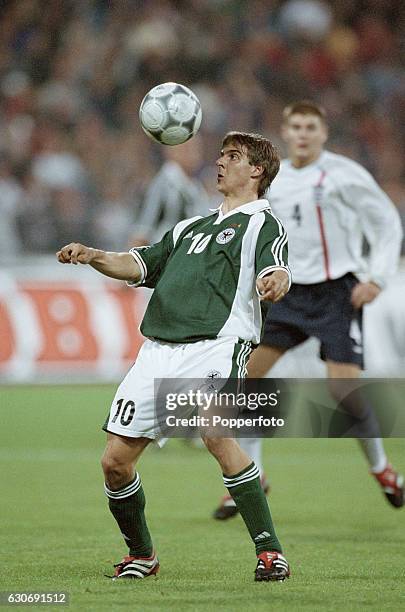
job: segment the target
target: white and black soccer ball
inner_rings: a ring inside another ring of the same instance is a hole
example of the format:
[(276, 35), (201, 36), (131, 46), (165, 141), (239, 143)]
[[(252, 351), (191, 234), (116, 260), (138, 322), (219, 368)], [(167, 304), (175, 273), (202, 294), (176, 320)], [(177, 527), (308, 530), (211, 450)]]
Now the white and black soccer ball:
[(172, 82), (167, 82), (154, 87), (144, 97), (140, 106), (139, 114), (141, 126), (145, 133), (157, 142), (167, 145), (177, 145), (185, 142), (197, 133), (201, 124), (202, 114), (200, 101), (190, 89), (183, 85)]

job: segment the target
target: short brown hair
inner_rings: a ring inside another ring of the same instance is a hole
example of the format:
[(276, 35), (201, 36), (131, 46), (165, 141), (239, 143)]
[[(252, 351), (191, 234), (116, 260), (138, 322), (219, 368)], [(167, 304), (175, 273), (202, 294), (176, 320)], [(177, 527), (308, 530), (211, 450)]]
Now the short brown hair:
[(246, 149), (248, 160), (251, 165), (259, 165), (263, 166), (263, 173), (258, 184), (258, 196), (262, 197), (269, 186), (279, 171), (280, 163), (280, 158), (277, 150), (271, 142), (266, 138), (259, 134), (231, 131), (226, 134), (222, 143), (222, 147), (232, 144), (236, 144)]
[(286, 107), (283, 111), (283, 121), (285, 124), (293, 114), (312, 115), (318, 116), (326, 125), (327, 121), (327, 117), (326, 112), (322, 106), (312, 101), (308, 100), (303, 100), (291, 104)]

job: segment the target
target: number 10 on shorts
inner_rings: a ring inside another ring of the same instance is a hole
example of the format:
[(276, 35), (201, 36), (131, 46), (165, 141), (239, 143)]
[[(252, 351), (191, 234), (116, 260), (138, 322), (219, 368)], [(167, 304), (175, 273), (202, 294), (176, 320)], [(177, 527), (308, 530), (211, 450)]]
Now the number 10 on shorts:
[(131, 400), (127, 401), (124, 405), (124, 398), (120, 398), (122, 399), (117, 400), (117, 409), (111, 421), (113, 423), (115, 423), (119, 417), (121, 426), (128, 426), (132, 422), (135, 412), (135, 403)]

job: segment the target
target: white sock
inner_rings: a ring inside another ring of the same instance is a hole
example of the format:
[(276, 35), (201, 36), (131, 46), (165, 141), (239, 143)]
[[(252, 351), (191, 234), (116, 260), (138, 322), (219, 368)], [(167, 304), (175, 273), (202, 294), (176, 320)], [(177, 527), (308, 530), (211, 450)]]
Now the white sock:
[(254, 462), (258, 468), (260, 473), (261, 478), (263, 474), (262, 453), (262, 440), (259, 438), (239, 438), (238, 442), (241, 447), (249, 456)]
[(371, 473), (378, 473), (383, 471), (387, 467), (388, 461), (384, 449), (383, 442), (381, 438), (359, 438), (358, 441), (361, 446), (364, 453), (368, 461)]

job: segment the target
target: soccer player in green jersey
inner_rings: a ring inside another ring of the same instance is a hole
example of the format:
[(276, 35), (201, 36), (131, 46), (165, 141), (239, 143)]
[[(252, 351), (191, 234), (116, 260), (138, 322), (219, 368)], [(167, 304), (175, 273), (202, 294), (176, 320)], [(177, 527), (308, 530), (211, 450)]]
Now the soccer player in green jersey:
[[(231, 132), (225, 136), (217, 164), (217, 188), (224, 195), (221, 206), (206, 217), (196, 217), (182, 221), (164, 235), (160, 242), (149, 247), (134, 248), (128, 253), (104, 252), (75, 242), (65, 246), (56, 254), (61, 263), (88, 264), (107, 276), (127, 281), (129, 285), (155, 288), (140, 328), (146, 339), (135, 363), (117, 390), (106, 425), (107, 444), (102, 463), (109, 506), (130, 551), (116, 567), (114, 579), (141, 578), (158, 573), (159, 563), (145, 519), (145, 496), (135, 464), (150, 441), (162, 442), (156, 423), (154, 409), (154, 378), (207, 378), (213, 371), (224, 380), (246, 376), (246, 365), (253, 345), (260, 342), (261, 322), (260, 299), (277, 303), (287, 292), (292, 281), (287, 261), (287, 235), (280, 221), (272, 214), (268, 201), (261, 198), (279, 170), (279, 156), (270, 141), (260, 135)], [(265, 495), (260, 484), (259, 469), (233, 438), (207, 436), (203, 442), (219, 463), (225, 484), (246, 524), (257, 555), (256, 580), (283, 580), (291, 574), (276, 534)]]

